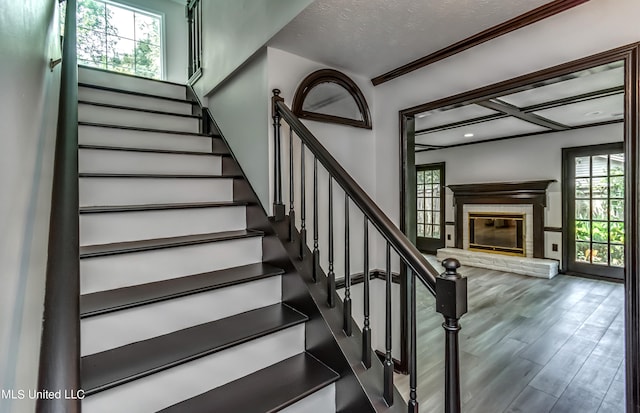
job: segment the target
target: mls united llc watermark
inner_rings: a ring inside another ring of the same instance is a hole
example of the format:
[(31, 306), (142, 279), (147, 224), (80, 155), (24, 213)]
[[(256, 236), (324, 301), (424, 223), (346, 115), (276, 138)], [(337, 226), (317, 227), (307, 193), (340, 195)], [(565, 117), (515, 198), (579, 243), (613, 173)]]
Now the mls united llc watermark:
[(23, 389), (17, 390), (13, 389), (9, 390), (2, 389), (0, 392), (0, 399), (22, 400), (27, 399), (52, 400), (60, 399), (73, 400), (79, 400), (84, 399), (85, 395), (84, 390), (59, 390), (55, 391), (43, 390), (21, 390)]

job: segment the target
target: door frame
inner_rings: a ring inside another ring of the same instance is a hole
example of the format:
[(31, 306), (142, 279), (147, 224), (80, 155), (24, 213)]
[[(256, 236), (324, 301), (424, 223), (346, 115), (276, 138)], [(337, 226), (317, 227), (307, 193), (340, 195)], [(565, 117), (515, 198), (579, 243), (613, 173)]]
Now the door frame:
[[(433, 163), (416, 165), (416, 173), (420, 170), (440, 170), (440, 224), (440, 239), (423, 237), (418, 237), (416, 229), (416, 240), (415, 245), (420, 251), (430, 254), (435, 254), (436, 250), (445, 246), (445, 235), (446, 231), (445, 222), (445, 206), (446, 172), (446, 166), (445, 162)], [(416, 183), (416, 192), (417, 190), (417, 181)], [(423, 242), (420, 238), (424, 238)], [(417, 211), (417, 202), (416, 205), (416, 209)]]
[[(624, 150), (624, 142), (613, 142), (608, 143), (575, 147), (563, 148), (562, 153), (562, 229), (562, 248), (563, 272), (589, 278), (593, 278), (619, 282), (623, 280), (624, 276), (624, 272), (623, 268), (612, 267), (608, 266), (599, 266), (592, 264), (580, 264), (572, 269), (569, 268), (570, 261), (575, 254), (575, 238), (570, 236), (575, 233), (575, 220), (570, 218), (573, 216), (571, 212), (575, 205), (575, 198), (571, 202), (571, 195), (575, 190), (575, 182), (570, 181), (568, 178), (571, 174), (572, 164), (571, 160), (577, 156), (589, 156), (613, 150), (620, 151)], [(593, 266), (594, 272), (587, 272), (587, 267), (581, 268), (584, 266)], [(617, 276), (607, 276), (606, 273), (615, 273)], [(625, 231), (627, 226), (625, 216)], [(580, 152), (580, 155), (576, 155), (575, 152)]]
[[(637, 413), (640, 409), (640, 210), (640, 41), (601, 53), (467, 92), (404, 109), (399, 111), (400, 141), (400, 228), (411, 240), (415, 240), (415, 230), (416, 216), (411, 191), (406, 191), (412, 183), (415, 187), (415, 115), (427, 111), (450, 105), (463, 103), (503, 94), (511, 90), (525, 87), (530, 84), (569, 73), (616, 61), (624, 61), (625, 74), (624, 149), (626, 165), (625, 174), (625, 227), (626, 225), (624, 282), (625, 290), (625, 319), (626, 409), (627, 413)], [(401, 284), (401, 317), (402, 321), (401, 338), (403, 357), (402, 364), (407, 363), (403, 356), (408, 353), (408, 341), (406, 335), (408, 323), (407, 316), (408, 290), (405, 282)]]

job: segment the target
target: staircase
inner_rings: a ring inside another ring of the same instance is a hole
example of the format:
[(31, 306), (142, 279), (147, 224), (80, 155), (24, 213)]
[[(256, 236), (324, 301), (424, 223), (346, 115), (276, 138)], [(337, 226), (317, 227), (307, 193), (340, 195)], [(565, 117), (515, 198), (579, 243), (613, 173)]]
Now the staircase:
[(201, 118), (193, 114), (193, 102), (187, 100), (185, 86), (80, 67), (78, 92), (80, 235), (81, 388), (86, 392), (81, 406), (85, 413), (109, 412), (239, 412), (336, 412), (336, 385), (342, 376), (307, 351), (309, 316), (283, 301), (283, 287), (286, 277), (300, 277), (295, 273), (263, 261), (264, 232), (247, 228), (248, 209), (256, 209), (256, 203), (238, 195), (243, 181), (221, 136), (200, 134)]

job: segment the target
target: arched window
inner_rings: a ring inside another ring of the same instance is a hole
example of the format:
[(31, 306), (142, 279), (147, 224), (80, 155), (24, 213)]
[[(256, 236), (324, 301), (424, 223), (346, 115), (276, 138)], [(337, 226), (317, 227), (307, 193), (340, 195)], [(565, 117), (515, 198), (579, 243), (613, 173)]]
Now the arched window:
[(342, 73), (331, 69), (323, 69), (312, 73), (303, 80), (296, 92), (293, 103), (293, 112), (299, 117), (324, 122), (341, 124), (370, 129), (372, 128), (369, 110), (365, 99), (361, 91), (351, 79)]

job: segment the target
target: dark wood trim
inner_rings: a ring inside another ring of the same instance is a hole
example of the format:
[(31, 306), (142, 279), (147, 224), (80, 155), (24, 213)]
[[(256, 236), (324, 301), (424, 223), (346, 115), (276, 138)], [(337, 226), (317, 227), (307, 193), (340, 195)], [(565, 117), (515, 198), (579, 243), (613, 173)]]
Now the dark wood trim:
[(581, 102), (612, 96), (624, 93), (624, 85), (601, 90), (599, 90), (565, 98), (528, 106), (521, 108), (522, 111), (527, 113), (534, 112)]
[(544, 228), (544, 232), (548, 232), (561, 233), (563, 232), (563, 228), (561, 227), (557, 227), (545, 226)]
[[(400, 374), (407, 374), (406, 370), (403, 369), (403, 363), (397, 359), (396, 358), (392, 358), (392, 359), (394, 366), (394, 372)], [(381, 351), (376, 349), (375, 352), (376, 355), (381, 362), (384, 362), (385, 358), (385, 354)]]
[(195, 102), (185, 99), (181, 99), (158, 95), (116, 88), (105, 86), (79, 82), (77, 86), (84, 88), (99, 90), (101, 91), (117, 93), (146, 98), (157, 99), (168, 101), (193, 105)]
[(103, 103), (87, 101), (78, 101), (78, 104), (81, 104), (95, 106), (114, 109), (128, 110), (153, 114), (157, 114), (165, 116), (183, 117), (188, 118), (200, 119), (202, 117), (198, 115), (187, 114), (183, 114), (172, 112), (161, 111), (157, 110), (145, 109), (133, 107), (118, 105)]
[(371, 79), (372, 84), (376, 86), (424, 67), (478, 45), (508, 33), (527, 26), (547, 18), (584, 3), (589, 0), (555, 0), (551, 2), (518, 16), (498, 25), (492, 27), (421, 58), (418, 59)]
[(513, 105), (511, 105), (496, 98), (492, 101), (486, 100), (488, 101), (477, 102), (478, 105), (522, 120), (539, 126), (558, 131), (570, 129), (570, 127), (550, 120), (541, 116), (525, 112)]
[(219, 136), (215, 136), (202, 133), (198, 132), (194, 132), (174, 131), (163, 129), (157, 129), (137, 127), (105, 124), (89, 122), (78, 122), (78, 126), (82, 126), (95, 127), (117, 129), (145, 132), (164, 134), (180, 135), (189, 136), (197, 136), (211, 138), (219, 138)]
[[(78, 195), (79, 190), (78, 169), (78, 131), (77, 88), (78, 74), (76, 44), (76, 14), (77, 0), (67, 0), (60, 85), (52, 187), (46, 272), (37, 389), (52, 392), (62, 391), (76, 393), (80, 388), (80, 300), (79, 234)], [(35, 413), (59, 412), (78, 413), (82, 410), (80, 399), (56, 398), (39, 398), (35, 403)]]
[(507, 115), (503, 113), (498, 113), (470, 119), (459, 121), (424, 129), (416, 130), (416, 135), (418, 135), (437, 132), (456, 128), (464, 126), (467, 126), (485, 122), (500, 119), (507, 117)]
[(608, 51), (527, 74), (511, 79), (448, 97), (410, 107), (400, 111), (403, 115), (414, 116), (422, 112), (455, 105), (473, 103), (501, 96), (510, 93), (514, 93), (531, 88), (532, 84), (545, 81), (577, 71), (587, 69), (604, 64), (627, 59), (629, 54), (640, 42), (637, 42)]
[[(368, 129), (372, 128), (371, 118), (369, 108), (363, 93), (355, 83), (346, 75), (336, 70), (330, 69), (321, 69), (310, 74), (302, 81), (295, 94), (292, 105), (292, 110), (295, 115), (301, 118), (323, 122), (340, 124)], [(363, 118), (361, 121), (337, 116), (307, 111), (303, 110), (303, 104), (306, 97), (313, 88), (322, 83), (334, 83), (345, 89), (349, 93), (356, 103)]]
[(626, 366), (626, 404), (628, 413), (640, 411), (640, 279), (638, 275), (640, 271), (640, 163), (640, 46), (636, 45), (625, 58), (625, 126), (625, 156), (627, 164), (625, 170), (627, 186), (626, 191), (626, 199), (625, 226), (626, 234), (625, 289), (626, 293), (625, 308)]
[[(523, 134), (501, 137), (462, 143), (434, 148), (419, 149), (415, 152), (423, 152), (466, 146), (500, 141), (514, 139), (523, 138), (541, 135), (550, 134), (561, 132), (566, 132), (566, 130), (549, 130), (545, 131), (541, 131)], [(605, 126), (624, 122), (624, 119), (616, 119), (614, 120), (604, 121), (591, 124), (581, 125), (572, 127), (570, 130), (575, 130), (593, 127)]]
[(538, 181), (489, 183), (454, 185), (446, 186), (453, 191), (456, 220), (461, 225), (456, 225), (455, 243), (457, 248), (463, 249), (463, 232), (465, 224), (463, 212), (463, 206), (469, 204), (525, 204), (533, 206), (533, 258), (544, 258), (544, 208), (546, 204), (546, 189), (554, 180), (542, 180)]
[[(386, 271), (379, 269), (370, 270), (369, 277), (370, 280), (378, 279), (379, 280), (386, 281)], [(350, 279), (352, 286), (357, 284), (364, 283), (364, 273), (358, 273), (356, 274), (352, 274)], [(345, 288), (345, 279), (341, 278), (336, 280), (336, 289)], [(401, 277), (399, 273), (392, 273), (392, 283), (396, 284), (400, 284), (400, 277)]]

